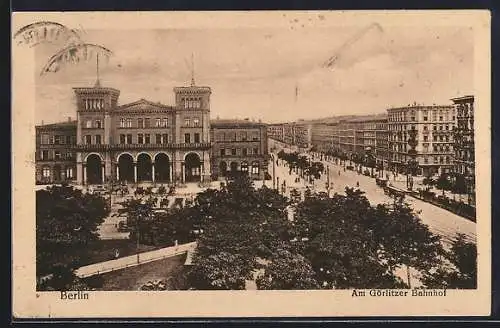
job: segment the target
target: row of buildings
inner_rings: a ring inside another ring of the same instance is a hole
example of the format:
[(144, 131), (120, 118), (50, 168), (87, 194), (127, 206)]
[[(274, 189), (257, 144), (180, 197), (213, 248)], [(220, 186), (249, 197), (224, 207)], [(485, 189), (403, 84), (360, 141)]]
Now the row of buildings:
[(274, 124), (268, 127), (269, 137), (290, 145), (309, 148), (313, 147), (319, 151), (326, 152), (335, 152), (344, 156), (349, 159), (362, 159), (368, 156), (374, 159), (377, 165), (389, 170), (402, 173), (406, 171), (406, 167), (412, 155), (408, 152), (411, 148), (408, 142), (412, 130), (416, 130), (416, 160), (418, 164), (418, 173), (425, 176), (435, 174), (456, 172), (472, 179), (474, 175), (474, 96), (465, 96), (451, 99), (450, 105), (420, 105), (415, 103), (407, 106), (387, 109), (386, 113), (375, 115), (352, 117), (331, 122), (305, 122)]
[(247, 174), (254, 179), (263, 179), (268, 167), (267, 124), (247, 120), (211, 120), (210, 115), (210, 87), (196, 86), (193, 80), (190, 86), (174, 88), (175, 104), (171, 106), (143, 99), (127, 104), (118, 104), (119, 90), (102, 86), (98, 80), (93, 87), (73, 88), (76, 99), (76, 119), (57, 123), (36, 126), (36, 182), (41, 184), (71, 181), (80, 184), (100, 184), (110, 181), (140, 182), (144, 181), (168, 183), (204, 182), (233, 174)]

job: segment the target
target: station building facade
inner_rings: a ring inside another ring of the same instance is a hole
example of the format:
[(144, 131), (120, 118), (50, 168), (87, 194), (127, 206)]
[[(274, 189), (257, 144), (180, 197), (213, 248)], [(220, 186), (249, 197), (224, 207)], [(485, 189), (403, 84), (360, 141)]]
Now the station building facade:
[[(102, 184), (111, 181), (118, 181), (130, 183), (149, 182), (180, 184), (191, 182), (207, 183), (215, 177), (224, 176), (231, 170), (246, 171), (254, 179), (261, 179), (267, 171), (267, 124), (239, 120), (210, 120), (210, 104), (211, 88), (195, 85), (193, 81), (189, 87), (174, 87), (175, 104), (171, 106), (143, 99), (127, 104), (118, 104), (120, 91), (114, 88), (102, 87), (98, 81), (94, 87), (74, 88), (77, 107), (77, 119), (65, 122), (36, 126), (36, 183), (58, 183), (69, 180), (81, 184)], [(222, 166), (222, 162), (226, 163), (225, 173)], [(221, 139), (220, 134), (226, 135)]]

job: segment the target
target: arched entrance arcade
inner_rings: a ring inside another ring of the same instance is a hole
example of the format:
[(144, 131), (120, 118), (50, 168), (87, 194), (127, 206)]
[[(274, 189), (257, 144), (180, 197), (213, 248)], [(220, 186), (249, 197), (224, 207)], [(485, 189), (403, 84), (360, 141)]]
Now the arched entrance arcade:
[(96, 154), (89, 154), (91, 155), (87, 156), (85, 164), (86, 164), (86, 180), (88, 184), (99, 184), (103, 183), (103, 165), (102, 160), (100, 156)]
[(155, 181), (160, 182), (170, 182), (171, 180), (171, 162), (167, 154), (163, 153), (159, 153), (155, 155), (154, 160), (154, 173)]
[(137, 180), (138, 182), (145, 181), (152, 181), (153, 173), (153, 169), (152, 160), (150, 155), (146, 153), (142, 153), (137, 156)]
[(135, 181), (134, 174), (134, 160), (132, 156), (132, 155), (128, 154), (128, 153), (124, 153), (118, 156), (118, 165), (117, 169), (118, 169), (117, 177), (118, 175), (118, 180), (122, 182), (133, 182)]
[(195, 153), (190, 153), (186, 155), (185, 160), (184, 166), (185, 172), (184, 171), (185, 178), (185, 182), (197, 182), (201, 181), (201, 161), (199, 155)]

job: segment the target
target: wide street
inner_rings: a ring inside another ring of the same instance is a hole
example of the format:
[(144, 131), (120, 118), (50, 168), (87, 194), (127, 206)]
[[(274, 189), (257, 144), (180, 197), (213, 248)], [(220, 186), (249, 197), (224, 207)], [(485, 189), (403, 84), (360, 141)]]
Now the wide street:
[[(431, 231), (441, 236), (446, 244), (455, 237), (455, 233), (463, 233), (469, 241), (476, 242), (476, 223), (452, 213), (446, 210), (426, 202), (407, 196), (406, 201), (417, 211), (419, 211), (419, 216), (424, 224), (428, 225)], [(326, 167), (329, 166), (330, 181), (332, 186), (330, 194), (339, 193), (343, 194), (346, 187), (356, 187), (357, 182), (359, 182), (359, 188), (366, 193), (366, 196), (372, 204), (385, 203), (392, 203), (392, 198), (384, 193), (383, 189), (375, 184), (375, 179), (349, 170), (344, 170), (340, 165), (336, 165), (331, 162), (322, 161), (325, 166), (325, 174), (322, 174), (321, 179), (314, 182), (314, 190), (326, 192), (326, 184), (327, 180), (326, 171)], [(292, 188), (305, 188), (305, 183), (303, 179), (298, 183), (293, 182), (297, 176), (292, 172), (289, 176), (289, 169), (283, 161), (279, 160), (279, 165), (275, 166), (276, 176), (279, 180), (280, 185), (286, 180), (287, 192), (287, 196)], [(269, 168), (270, 173), (273, 169), (271, 161)], [(277, 158), (276, 153), (273, 157)]]

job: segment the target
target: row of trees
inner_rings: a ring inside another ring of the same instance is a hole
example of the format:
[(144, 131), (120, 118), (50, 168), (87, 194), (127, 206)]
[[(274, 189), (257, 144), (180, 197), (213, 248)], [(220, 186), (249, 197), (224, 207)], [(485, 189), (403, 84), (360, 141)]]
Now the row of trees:
[(325, 169), (322, 162), (312, 162), (305, 156), (299, 154), (298, 152), (288, 153), (282, 150), (277, 154), (278, 158), (287, 163), (289, 170), (290, 174), (295, 168), (298, 174), (303, 178), (306, 177), (317, 179), (320, 178)]
[(346, 194), (330, 198), (323, 194), (312, 194), (296, 206), (294, 222), (287, 220), (288, 200), (269, 188), (254, 189), (250, 181), (242, 179), (229, 184), (224, 190), (201, 194), (200, 202), (192, 208), (199, 214), (204, 233), (198, 238), (198, 248), (193, 260), (193, 266), (189, 273), (189, 281), (194, 289), (245, 289), (245, 279), (251, 279), (259, 271), (256, 281), (258, 289), (371, 288), (409, 288), (409, 281), (398, 278), (394, 273), (397, 268), (414, 268), (422, 273), (422, 280), (427, 287), (475, 288), (475, 246), (459, 236), (450, 251), (445, 251), (441, 245), (439, 237), (432, 234), (408, 205), (400, 201), (390, 204), (371, 205), (360, 190), (346, 189)]
[[(308, 194), (305, 200), (292, 205), (290, 201), (272, 189), (266, 188), (255, 189), (248, 178), (241, 177), (219, 190), (208, 190), (199, 194), (193, 205), (169, 214), (154, 213), (150, 202), (134, 200), (125, 205), (132, 229), (131, 238), (146, 244), (167, 245), (176, 240), (180, 243), (198, 240), (198, 247), (193, 259), (193, 265), (187, 274), (188, 281), (193, 288), (201, 290), (214, 289), (245, 289), (245, 280), (256, 278), (258, 289), (373, 288), (393, 288), (408, 287), (408, 281), (395, 277), (394, 272), (397, 268), (413, 267), (421, 272), (423, 285), (434, 288), (476, 288), (476, 246), (459, 235), (448, 252), (442, 248), (439, 237), (432, 234), (408, 205), (401, 202), (372, 206), (360, 190), (346, 189), (345, 195)], [(52, 275), (53, 279), (37, 289), (74, 290), (88, 288), (72, 275), (72, 270), (84, 263), (89, 246), (98, 239), (97, 228), (109, 211), (106, 202), (99, 196), (86, 194), (67, 186), (55, 187), (37, 192), (37, 276)], [(294, 205), (294, 221), (288, 220), (288, 209)]]
[(61, 186), (54, 186), (36, 192), (36, 273), (38, 278), (50, 276), (50, 279), (42, 279), (36, 289), (43, 290), (85, 289), (84, 284), (73, 275), (73, 270), (88, 261), (90, 245), (98, 240), (98, 227), (110, 211), (108, 204), (102, 197), (82, 192), (70, 186), (63, 185)]

